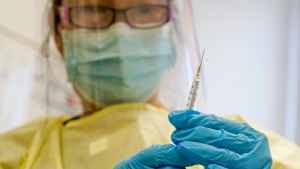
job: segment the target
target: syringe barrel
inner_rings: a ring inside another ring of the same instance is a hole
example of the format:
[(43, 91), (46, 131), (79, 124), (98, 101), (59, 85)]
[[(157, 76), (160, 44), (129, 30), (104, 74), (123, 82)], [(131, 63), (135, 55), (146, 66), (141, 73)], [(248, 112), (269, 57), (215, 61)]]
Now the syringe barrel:
[(187, 109), (193, 109), (194, 107), (195, 102), (196, 100), (198, 89), (199, 89), (200, 79), (199, 75), (196, 75), (193, 81), (193, 84), (190, 92), (188, 101), (187, 105)]

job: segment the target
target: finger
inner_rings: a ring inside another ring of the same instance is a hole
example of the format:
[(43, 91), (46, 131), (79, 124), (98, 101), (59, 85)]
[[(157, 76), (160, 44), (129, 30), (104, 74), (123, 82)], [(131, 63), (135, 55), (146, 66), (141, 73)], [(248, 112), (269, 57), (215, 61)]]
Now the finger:
[(197, 142), (210, 145), (219, 148), (224, 148), (239, 154), (241, 154), (249, 152), (254, 148), (255, 144), (255, 140), (242, 134), (233, 134), (226, 131), (222, 129), (223, 130), (216, 130), (199, 126), (198, 127), (185, 129), (178, 130), (174, 131), (171, 137), (172, 140), (176, 145), (182, 142), (186, 141)]
[(228, 169), (224, 167), (219, 165), (213, 164), (209, 165), (208, 165), (206, 169)]
[(137, 161), (141, 164), (145, 166), (147, 166), (155, 168), (166, 166), (183, 167), (187, 167), (192, 165), (187, 163), (186, 162), (176, 151), (176, 146), (169, 144), (165, 144), (167, 145), (153, 145), (150, 147), (140, 152), (133, 156), (133, 159)]
[(189, 142), (188, 141), (180, 143), (177, 147), (177, 152), (184, 158), (187, 163), (195, 165), (198, 164), (205, 166), (207, 166), (211, 164), (216, 164), (221, 165), (225, 167), (231, 168), (233, 166), (229, 166), (227, 165), (235, 164), (242, 156), (231, 151), (226, 149), (216, 148), (216, 147), (205, 144), (193, 142)]
[(199, 126), (203, 126), (204, 127), (213, 129), (218, 130), (224, 129), (226, 131), (235, 134), (243, 134), (247, 136), (253, 137), (257, 137), (256, 133), (259, 133), (253, 129), (246, 123), (240, 123), (233, 120), (231, 120), (215, 116), (216, 115), (206, 115), (202, 113), (192, 110), (182, 110), (180, 111), (174, 111), (169, 114), (169, 121), (173, 124), (175, 128), (180, 129), (187, 128), (191, 128)]

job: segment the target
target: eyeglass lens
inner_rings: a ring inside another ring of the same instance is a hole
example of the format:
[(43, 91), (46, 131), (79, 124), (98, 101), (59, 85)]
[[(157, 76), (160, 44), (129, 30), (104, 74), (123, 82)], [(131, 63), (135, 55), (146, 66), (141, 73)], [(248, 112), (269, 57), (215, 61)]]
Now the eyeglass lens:
[[(77, 26), (85, 28), (105, 28), (109, 26), (113, 23), (114, 18), (116, 14), (116, 10), (104, 7), (98, 6), (78, 6), (70, 8), (70, 13), (71, 23)], [(168, 8), (163, 6), (147, 5), (143, 5), (145, 6), (140, 6), (131, 8), (124, 10), (125, 15), (127, 23), (132, 27), (141, 28), (155, 27), (159, 26), (163, 24), (167, 21), (168, 17)]]

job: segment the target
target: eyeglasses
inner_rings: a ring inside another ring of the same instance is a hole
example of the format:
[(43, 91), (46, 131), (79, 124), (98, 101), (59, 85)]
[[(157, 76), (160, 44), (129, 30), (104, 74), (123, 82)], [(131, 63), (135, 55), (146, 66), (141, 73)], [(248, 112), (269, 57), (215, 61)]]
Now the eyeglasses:
[(117, 13), (122, 13), (125, 17), (125, 22), (129, 25), (134, 28), (141, 29), (148, 29), (152, 28), (159, 27), (168, 22), (172, 19), (172, 9), (170, 6), (158, 5), (142, 5), (119, 10), (102, 6), (92, 5), (85, 6), (65, 6), (59, 7), (62, 19), (77, 27), (91, 29), (104, 29), (110, 27), (114, 22)]

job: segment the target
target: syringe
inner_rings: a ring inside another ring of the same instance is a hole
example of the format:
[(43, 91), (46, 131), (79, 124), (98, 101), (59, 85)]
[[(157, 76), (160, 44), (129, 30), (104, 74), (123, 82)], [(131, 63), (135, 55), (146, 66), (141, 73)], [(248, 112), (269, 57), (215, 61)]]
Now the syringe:
[(196, 99), (198, 90), (199, 89), (200, 79), (200, 75), (202, 62), (204, 55), (205, 51), (204, 49), (201, 61), (200, 66), (199, 65), (195, 76), (196, 77), (194, 77), (192, 86), (189, 97), (186, 109), (193, 109)]

